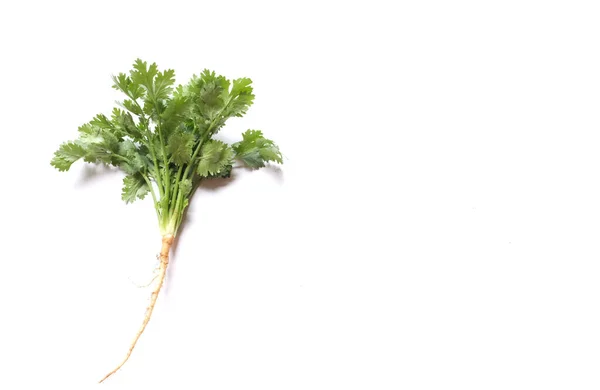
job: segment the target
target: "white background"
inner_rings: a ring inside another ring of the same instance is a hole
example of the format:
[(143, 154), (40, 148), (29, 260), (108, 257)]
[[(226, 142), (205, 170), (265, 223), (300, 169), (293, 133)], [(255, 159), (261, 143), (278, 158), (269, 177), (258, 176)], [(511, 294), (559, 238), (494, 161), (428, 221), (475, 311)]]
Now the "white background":
[(600, 22), (596, 1), (519, 1), (282, 2), (180, 1), (95, 2), (37, 1), (5, 2), (0, 7), (0, 110), (1, 153), (0, 388), (90, 388), (121, 360), (142, 319), (150, 291), (134, 287), (150, 280), (161, 243), (150, 199), (127, 206), (120, 200), (122, 173), (78, 164), (68, 173), (59, 173), (48, 164), (59, 143), (77, 137), (76, 128), (100, 112), (108, 113), (119, 96), (111, 87), (110, 74), (126, 71), (137, 56), (176, 70), (179, 83), (207, 67), (231, 78), (248, 76), (254, 80), (256, 101), (246, 118), (231, 120), (221, 137), (234, 142), (246, 128), (259, 128), (278, 143), (287, 158), (281, 170), (239, 171), (227, 186), (200, 190), (195, 196), (152, 320), (128, 364), (102, 386), (116, 388), (332, 390), (337, 389), (600, 389)]

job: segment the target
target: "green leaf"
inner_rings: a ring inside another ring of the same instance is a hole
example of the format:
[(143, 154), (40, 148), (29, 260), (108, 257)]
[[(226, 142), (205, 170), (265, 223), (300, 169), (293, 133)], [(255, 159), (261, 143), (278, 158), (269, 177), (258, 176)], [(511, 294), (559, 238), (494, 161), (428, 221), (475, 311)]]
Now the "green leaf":
[(170, 69), (157, 73), (156, 77), (154, 81), (152, 97), (156, 100), (163, 99), (167, 99), (173, 90), (172, 86), (174, 85), (175, 81), (175, 74), (174, 70)]
[(148, 165), (148, 161), (139, 150), (137, 146), (133, 141), (129, 140), (125, 140), (119, 144), (118, 154), (124, 158), (126, 161), (120, 160), (120, 167), (128, 174), (132, 175), (141, 171), (145, 171)]
[(283, 162), (280, 150), (274, 142), (265, 138), (260, 130), (247, 130), (243, 135), (243, 140), (232, 145), (233, 149), (236, 153), (236, 157), (246, 164), (248, 166), (252, 168), (257, 168), (264, 167), (266, 162), (273, 161), (282, 164)]
[(171, 157), (171, 161), (177, 165), (181, 166), (190, 162), (192, 155), (192, 150), (194, 143), (194, 135), (190, 133), (178, 131), (171, 135), (168, 141), (167, 146), (167, 150)]
[(202, 73), (201, 77), (203, 84), (200, 89), (199, 97), (206, 107), (207, 106), (217, 109), (223, 107), (229, 90), (229, 82), (224, 76), (216, 76), (215, 72), (213, 72), (206, 70)]
[(139, 58), (135, 60), (133, 66), (134, 70), (130, 71), (130, 76), (133, 83), (143, 86), (149, 92), (153, 90), (153, 84), (154, 78), (158, 73), (158, 69), (156, 63), (152, 63), (148, 68), (147, 62), (143, 61)]
[(135, 123), (130, 113), (114, 108), (112, 112), (111, 121), (112, 128), (116, 134), (123, 136), (128, 136), (133, 139), (137, 141), (141, 141), (143, 139), (143, 135), (139, 127)]
[(119, 138), (112, 132), (90, 124), (89, 123), (79, 127), (80, 137), (74, 142), (76, 143), (85, 149), (84, 161), (92, 163), (101, 162), (106, 164), (117, 165), (119, 163), (115, 158), (114, 154), (118, 151), (119, 143)]
[(114, 126), (108, 118), (103, 114), (99, 114), (94, 117), (89, 123), (90, 125), (99, 127), (103, 129), (112, 129), (115, 127)]
[(51, 161), (51, 165), (58, 169), (60, 171), (68, 171), (73, 163), (81, 158), (85, 156), (86, 151), (82, 146), (72, 142), (68, 142), (61, 145), (58, 150), (54, 153), (54, 157)]
[(184, 90), (182, 86), (179, 86), (175, 91), (172, 98), (168, 101), (164, 110), (161, 116), (163, 121), (163, 127), (164, 135), (167, 139), (180, 124), (186, 121), (189, 117), (191, 105), (191, 100), (184, 94)]
[(233, 151), (230, 146), (223, 142), (215, 140), (210, 140), (202, 146), (201, 153), (201, 157), (198, 165), (197, 174), (203, 177), (208, 177), (220, 174), (226, 170), (228, 166), (232, 164), (233, 156)]
[(255, 97), (253, 93), (253, 89), (251, 86), (252, 81), (248, 78), (233, 79), (233, 84), (230, 96), (230, 101), (223, 115), (227, 117), (242, 117), (253, 103)]
[(132, 79), (123, 73), (119, 73), (119, 75), (115, 76), (113, 74), (112, 78), (114, 83), (113, 88), (121, 91), (133, 100), (144, 97), (145, 92), (141, 85), (132, 81)]
[(133, 175), (126, 175), (123, 181), (122, 198), (126, 203), (131, 203), (138, 199), (142, 199), (146, 196), (149, 191), (149, 187), (141, 174), (137, 174)]
[(141, 86), (145, 89), (146, 97), (144, 103), (144, 112), (150, 116), (154, 116), (163, 112), (165, 108), (164, 100), (168, 99), (173, 90), (173, 85), (175, 81), (174, 74), (174, 70), (169, 69), (159, 73), (156, 63), (149, 65), (145, 62), (137, 59), (132, 67), (135, 69), (130, 72), (130, 76), (133, 83)]
[(129, 92), (127, 87), (131, 80), (129, 80), (127, 76), (123, 73), (119, 73), (117, 76), (113, 75), (112, 77), (113, 83), (114, 83), (112, 87), (125, 93)]
[(227, 178), (231, 177), (233, 166), (234, 165), (230, 164), (224, 167), (219, 173), (210, 175), (207, 177), (208, 179)]
[(193, 112), (206, 120), (211, 121), (215, 119), (224, 109), (229, 99), (229, 89), (230, 83), (225, 77), (216, 75), (214, 71), (210, 71), (206, 69), (197, 77), (195, 74), (184, 90), (186, 95), (190, 98), (192, 102)]
[(126, 99), (122, 102), (119, 103), (121, 106), (130, 112), (138, 116), (142, 116), (144, 114), (143, 113), (139, 106), (136, 104), (131, 100)]
[(118, 152), (120, 156), (125, 156), (125, 157), (138, 152), (137, 147), (137, 146), (133, 141), (129, 140), (125, 140), (119, 144)]

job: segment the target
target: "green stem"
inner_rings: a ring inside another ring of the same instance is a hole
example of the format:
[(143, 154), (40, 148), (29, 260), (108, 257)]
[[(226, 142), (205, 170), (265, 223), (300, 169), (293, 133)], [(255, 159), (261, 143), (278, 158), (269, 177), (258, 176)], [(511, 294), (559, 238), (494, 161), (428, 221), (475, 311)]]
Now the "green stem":
[[(155, 151), (151, 145), (148, 145), (149, 150), (150, 149), (153, 160), (154, 170), (154, 176), (158, 186), (160, 197), (162, 199), (164, 195), (164, 191), (162, 186), (162, 182), (159, 169), (158, 168), (158, 162)], [(150, 143), (151, 141), (149, 140), (149, 136), (148, 139)]]
[(166, 202), (165, 206), (168, 215), (171, 201), (170, 196), (170, 189), (171, 185), (170, 174), (169, 162), (167, 157), (166, 146), (162, 131), (161, 119), (158, 102), (153, 95), (154, 110), (156, 115), (156, 129), (159, 137), (163, 159), (163, 165), (164, 163), (163, 171), (165, 175), (164, 187), (165, 197)]
[[(147, 174), (146, 174), (142, 172), (138, 172), (140, 173), (147, 184), (152, 196), (156, 212), (159, 219), (159, 222), (161, 216), (159, 204), (154, 190), (151, 182)], [(125, 157), (119, 154), (115, 153), (111, 154), (125, 162), (126, 162), (130, 161)]]
[(197, 156), (204, 142), (213, 135), (211, 133), (215, 124), (217, 119), (221, 117), (223, 111), (227, 108), (231, 101), (231, 98), (227, 103), (219, 112), (212, 121), (200, 140), (193, 154), (189, 164), (187, 166), (183, 176), (185, 178), (188, 176), (190, 168), (194, 165)]
[(145, 115), (144, 116), (143, 110), (137, 101), (126, 91), (126, 95), (131, 99), (138, 109), (140, 113), (139, 117), (145, 128), (146, 129), (145, 133), (148, 144), (146, 145), (150, 151), (153, 159), (154, 169), (154, 176), (157, 183), (159, 189), (159, 193), (161, 198), (165, 195), (162, 186), (162, 182), (160, 174), (158, 167), (158, 160), (156, 156), (152, 142), (150, 138), (150, 132), (148, 124), (149, 122)]
[(170, 208), (169, 211), (171, 215), (176, 209), (176, 204), (179, 198), (179, 192), (178, 194), (179, 188), (179, 184), (183, 170), (183, 165), (181, 165), (178, 170), (175, 182), (175, 186), (173, 191), (173, 195), (176, 196), (176, 200)]
[[(204, 135), (200, 140), (192, 156), (190, 163), (187, 165), (182, 177), (178, 178), (181, 180), (181, 178), (185, 178), (188, 176), (191, 166), (192, 168), (193, 163), (199, 152), (203, 143), (204, 143), (206, 139), (206, 135), (208, 135), (211, 128), (213, 124), (211, 124)], [(173, 212), (176, 210), (183, 211), (178, 209), (181, 209), (181, 204), (183, 200), (183, 196), (180, 190), (175, 201), (175, 206)]]
[(149, 188), (152, 196), (155, 207), (155, 208), (156, 213), (160, 223), (161, 215), (159, 205), (156, 196), (155, 192), (153, 188), (152, 184), (146, 174), (142, 173), (141, 173)]
[[(221, 117), (223, 111), (227, 108), (230, 103), (232, 99), (230, 98), (223, 108), (219, 112), (212, 121), (203, 135), (199, 141), (194, 151), (189, 164), (187, 165), (182, 177), (181, 178), (178, 171), (178, 177), (177, 184), (183, 178), (188, 178), (188, 174), (191, 181), (194, 172), (190, 175), (190, 169), (195, 165), (196, 159), (200, 151), (202, 146), (210, 136), (217, 119)], [(173, 213), (177, 211), (181, 214), (183, 210), (180, 210), (183, 199), (184, 198), (180, 190), (175, 201), (175, 206), (172, 210)], [(192, 192), (189, 196), (191, 200), (191, 195), (194, 190)], [(180, 169), (181, 172), (181, 166)]]
[[(179, 182), (183, 179), (188, 178), (192, 180), (197, 158), (203, 144), (212, 136), (212, 132), (217, 120), (220, 119), (223, 112), (229, 105), (233, 99), (231, 97), (211, 122), (206, 131), (200, 139), (194, 151), (189, 164), (186, 167), (182, 177), (181, 175), (182, 167), (179, 168), (176, 179), (175, 190), (172, 195), (176, 196), (173, 207), (169, 207), (167, 212), (171, 221), (167, 224), (167, 231), (173, 234), (176, 232), (183, 218), (183, 209), (182, 205), (183, 199), (183, 195), (179, 188)], [(189, 196), (190, 199), (195, 190), (194, 186)], [(163, 144), (163, 154), (164, 152), (164, 144), (161, 137), (161, 144)], [(159, 127), (159, 136), (162, 136)], [(196, 182), (197, 187), (200, 181)], [(189, 171), (194, 168), (191, 173)], [(166, 160), (166, 154), (164, 154), (165, 158)], [(170, 232), (168, 230), (174, 230)], [(155, 107), (157, 106), (155, 102)]]
[(164, 140), (162, 134), (162, 132), (160, 128), (160, 124), (158, 124), (158, 131), (161, 144), (161, 149), (162, 149), (165, 177), (165, 195), (167, 199), (170, 199), (170, 184), (171, 186), (170, 177), (170, 172), (169, 163), (167, 157), (167, 153), (166, 153)]

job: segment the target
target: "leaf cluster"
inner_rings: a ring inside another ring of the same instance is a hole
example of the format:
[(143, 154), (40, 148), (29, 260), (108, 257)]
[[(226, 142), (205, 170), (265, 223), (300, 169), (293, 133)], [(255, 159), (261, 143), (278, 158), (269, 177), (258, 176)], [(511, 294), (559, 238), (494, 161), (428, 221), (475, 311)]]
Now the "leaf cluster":
[(176, 230), (180, 223), (183, 211), (189, 202), (189, 198), (202, 179), (230, 176), (235, 161), (252, 168), (259, 168), (270, 162), (282, 163), (282, 155), (275, 143), (264, 137), (260, 130), (249, 130), (242, 134), (242, 140), (231, 145), (213, 138), (231, 117), (242, 117), (253, 103), (254, 97), (251, 80), (247, 78), (229, 80), (208, 70), (193, 76), (187, 84), (175, 86), (175, 72), (169, 69), (161, 72), (155, 63), (150, 64), (138, 59), (129, 73), (123, 73), (113, 76), (113, 87), (125, 95), (109, 116), (99, 114), (78, 129), (79, 135), (77, 139), (61, 144), (50, 163), (60, 171), (67, 171), (77, 160), (119, 167), (126, 175), (123, 181), (122, 198), (127, 203), (144, 198), (148, 193), (152, 194), (162, 230)]

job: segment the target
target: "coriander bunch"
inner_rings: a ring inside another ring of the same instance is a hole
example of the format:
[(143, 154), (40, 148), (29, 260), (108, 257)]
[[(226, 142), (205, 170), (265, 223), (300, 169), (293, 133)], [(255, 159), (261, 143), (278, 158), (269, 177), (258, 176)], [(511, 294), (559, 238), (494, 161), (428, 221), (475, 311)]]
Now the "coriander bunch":
[(229, 80), (206, 69), (198, 76), (194, 75), (187, 84), (175, 86), (175, 74), (173, 70), (159, 71), (155, 63), (149, 64), (139, 59), (134, 62), (132, 71), (113, 76), (114, 88), (126, 95), (109, 116), (98, 114), (89, 122), (79, 127), (79, 136), (76, 140), (63, 143), (55, 153), (51, 164), (60, 171), (67, 171), (78, 159), (90, 163), (110, 165), (122, 169), (126, 175), (123, 180), (122, 198), (127, 204), (151, 194), (162, 239), (159, 272), (143, 322), (123, 361), (100, 381), (101, 383), (125, 364), (149, 321), (167, 271), (170, 248), (181, 224), (186, 209), (195, 190), (204, 180), (229, 177), (235, 160), (251, 168), (264, 167), (267, 162), (282, 163), (282, 154), (274, 142), (264, 137), (260, 130), (249, 130), (243, 133), (240, 141), (231, 145), (213, 138), (231, 117), (243, 117), (255, 99), (250, 78)]

